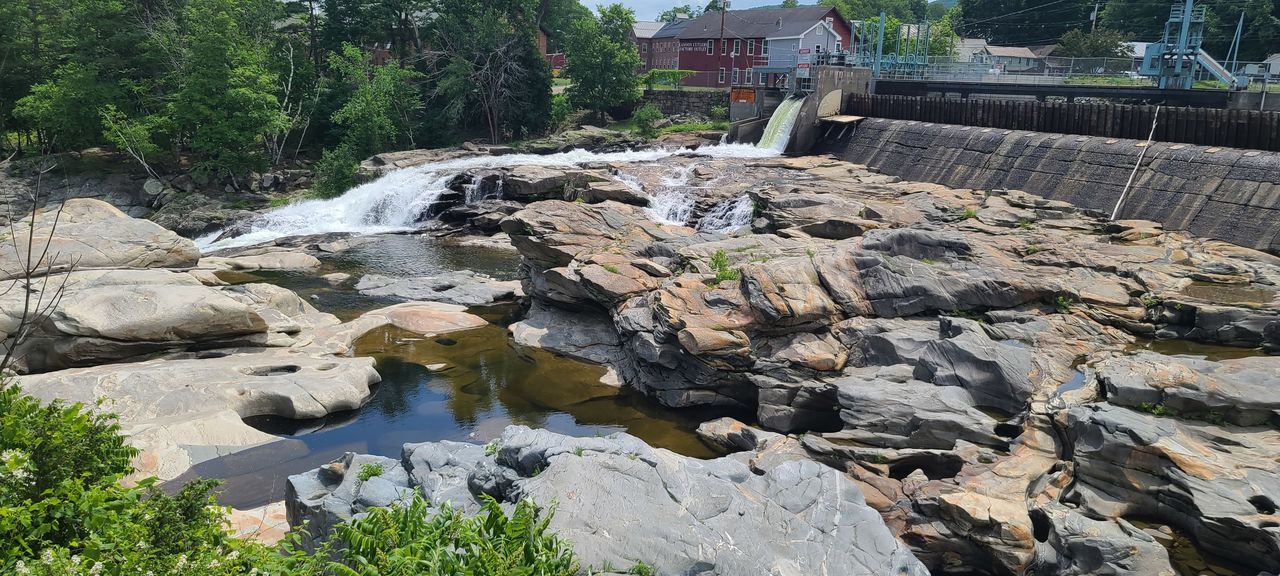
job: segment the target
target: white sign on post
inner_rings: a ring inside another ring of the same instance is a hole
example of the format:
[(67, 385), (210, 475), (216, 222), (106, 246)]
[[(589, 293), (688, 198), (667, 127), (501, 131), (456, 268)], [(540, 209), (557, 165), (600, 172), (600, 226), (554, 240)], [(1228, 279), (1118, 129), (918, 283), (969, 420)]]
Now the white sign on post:
[(810, 63), (797, 63), (797, 69), (796, 74), (797, 78), (810, 78)]

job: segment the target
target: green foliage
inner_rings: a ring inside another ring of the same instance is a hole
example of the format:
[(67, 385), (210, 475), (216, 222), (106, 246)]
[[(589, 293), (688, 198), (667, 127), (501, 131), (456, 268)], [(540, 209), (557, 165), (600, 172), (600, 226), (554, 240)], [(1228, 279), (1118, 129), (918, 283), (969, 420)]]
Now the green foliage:
[(921, 261), (921, 262), (927, 265), (931, 265), (936, 264), (935, 260), (931, 258), (926, 257), (919, 260)]
[(977, 210), (972, 207), (966, 207), (963, 211), (961, 215), (961, 219), (971, 219), (977, 217)]
[(566, 128), (565, 124), (574, 109), (567, 95), (563, 94), (557, 94), (552, 97), (551, 104), (551, 120), (550, 124), (553, 130), (558, 130)]
[(728, 120), (728, 108), (725, 106), (713, 106), (710, 111), (710, 115), (711, 119), (716, 120)]
[(291, 199), (287, 197), (272, 197), (267, 205), (271, 208), (278, 208), (286, 206), (291, 203)]
[[(986, 38), (992, 45), (1007, 46), (1023, 46), (1049, 43), (1089, 20), (1095, 4), (1089, 0), (1067, 0), (1049, 7), (1043, 7), (1043, 0), (960, 0), (958, 5), (963, 12), (964, 24), (956, 29), (961, 36), (968, 37)], [(1167, 17), (1169, 7), (1165, 5), (1163, 9)]]
[(484, 452), (486, 456), (492, 456), (496, 455), (501, 447), (501, 444), (496, 440), (485, 444), (484, 448)]
[(1170, 410), (1166, 406), (1161, 403), (1151, 404), (1153, 403), (1142, 402), (1136, 408), (1137, 410), (1161, 417), (1168, 415), (1172, 415)]
[(657, 572), (655, 568), (643, 562), (637, 562), (628, 569), (627, 574), (638, 576), (655, 576)]
[(1128, 47), (1123, 44), (1128, 39), (1125, 34), (1114, 30), (1102, 29), (1085, 32), (1079, 29), (1075, 29), (1064, 34), (1059, 41), (1058, 46), (1053, 52), (1053, 56), (1068, 57), (1118, 58), (1132, 58)]
[(351, 153), (360, 158), (389, 150), (402, 143), (412, 145), (412, 139), (408, 138), (401, 143), (400, 137), (412, 134), (417, 114), (422, 106), (418, 90), (413, 82), (421, 78), (421, 73), (397, 66), (374, 66), (368, 54), (349, 44), (344, 44), (340, 53), (330, 55), (329, 63), (336, 78), (350, 94), (345, 104), (331, 115), (332, 122), (344, 129), (343, 144), (349, 147)]
[(1035, 244), (1031, 244), (1026, 247), (1025, 252), (1024, 250), (1025, 255), (1030, 255), (1035, 254), (1043, 250), (1042, 248)]
[(44, 404), (11, 386), (0, 390), (0, 490), (0, 573), (15, 573), (22, 569), (41, 576), (76, 574), (183, 574), (213, 575), (246, 573), (254, 565), (267, 566), (271, 558), (263, 548), (229, 537), (222, 511), (210, 506), (214, 481), (193, 482), (171, 497), (155, 489), (149, 479), (132, 489), (119, 486), (119, 478), (132, 471), (130, 462), (136, 451), (126, 445), (113, 416), (94, 412), (82, 405)]
[(381, 464), (366, 464), (361, 466), (361, 467), (357, 474), (357, 479), (362, 482), (368, 481), (372, 478), (381, 476), (385, 470)]
[(1017, 227), (1022, 230), (1029, 230), (1033, 229), (1035, 225), (1034, 222), (1028, 219), (1020, 219), (1017, 224)]
[(710, 259), (710, 266), (714, 275), (714, 280), (709, 283), (714, 286), (726, 280), (738, 280), (740, 277), (740, 269), (731, 269), (727, 255), (724, 250), (720, 249), (713, 253)]
[(678, 17), (685, 16), (692, 19), (701, 16), (703, 12), (702, 8), (693, 6), (688, 3), (683, 5), (670, 8), (662, 12), (656, 20), (660, 22), (670, 22), (675, 21)]
[[(482, 511), (474, 517), (466, 517), (446, 504), (433, 512), (418, 494), (405, 506), (372, 509), (367, 517), (339, 526), (335, 537), (315, 557), (337, 556), (323, 567), (325, 573), (339, 575), (440, 574), (465, 574), (483, 576), (527, 575), (532, 576), (568, 576), (576, 574), (579, 566), (567, 544), (546, 531), (552, 514), (543, 514), (528, 500), (519, 502), (509, 517), (495, 500), (485, 495)], [(314, 560), (300, 561), (294, 560), (290, 574), (305, 574), (304, 568), (314, 569)]]
[(565, 42), (566, 65), (565, 72), (574, 82), (566, 90), (571, 102), (578, 107), (593, 111), (600, 118), (607, 109), (633, 102), (636, 98), (640, 77), (635, 73), (641, 64), (635, 45), (627, 37), (634, 22), (633, 13), (619, 3), (601, 7), (599, 18), (585, 17), (573, 23), (567, 32)]
[(652, 90), (659, 86), (667, 86), (675, 88), (679, 88), (683, 80), (688, 77), (697, 73), (692, 70), (668, 69), (652, 69), (643, 74), (642, 81), (648, 90)]
[(607, 271), (614, 274), (618, 274), (619, 270), (616, 266), (609, 264), (602, 264), (601, 267)]
[(13, 112), (17, 118), (47, 131), (47, 138), (63, 146), (83, 147), (95, 142), (102, 130), (97, 111), (117, 96), (112, 87), (99, 81), (99, 69), (91, 64), (68, 63), (57, 68), (52, 79), (31, 87), (31, 93), (18, 100)]
[(661, 120), (664, 116), (660, 109), (654, 103), (646, 103), (635, 111), (633, 115), (633, 119), (641, 134), (647, 137), (653, 137), (657, 135), (657, 130), (654, 125), (657, 121)]
[(1158, 306), (1162, 303), (1162, 299), (1151, 294), (1145, 294), (1140, 297), (1140, 301), (1145, 308), (1149, 309), (1154, 308)]
[(257, 147), (262, 134), (281, 131), (287, 127), (287, 119), (281, 111), (275, 93), (275, 79), (266, 68), (266, 51), (242, 30), (238, 20), (246, 5), (236, 0), (191, 0), (185, 7), (184, 18), (190, 30), (186, 39), (188, 52), (182, 72), (182, 86), (175, 96), (171, 114), (176, 126), (189, 140), (190, 149), (201, 157), (197, 169), (211, 174), (235, 176), (264, 165), (265, 161)]
[(344, 144), (332, 150), (326, 150), (315, 166), (315, 179), (311, 192), (312, 196), (319, 198), (330, 198), (339, 196), (355, 185), (355, 176), (359, 168), (359, 163), (349, 147)]
[(1068, 313), (1075, 303), (1075, 301), (1070, 296), (1060, 295), (1055, 298), (1054, 305), (1056, 309), (1059, 313)]

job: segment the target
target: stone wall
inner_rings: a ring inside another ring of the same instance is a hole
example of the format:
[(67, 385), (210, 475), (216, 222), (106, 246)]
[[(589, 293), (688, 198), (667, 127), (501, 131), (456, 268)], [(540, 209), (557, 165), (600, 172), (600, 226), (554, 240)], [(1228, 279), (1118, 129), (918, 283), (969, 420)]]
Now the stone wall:
[[(1142, 141), (947, 125), (884, 119), (867, 119), (844, 141), (821, 143), (818, 151), (833, 152), (845, 160), (862, 163), (903, 179), (933, 182), (956, 188), (985, 189), (1017, 189), (1111, 214), (1142, 150)], [(1160, 222), (1167, 227), (1280, 254), (1280, 153), (1155, 142), (1146, 153), (1119, 218), (1144, 219)]]
[(711, 109), (716, 106), (721, 106), (727, 109), (729, 105), (729, 94), (727, 90), (722, 91), (690, 90), (646, 90), (642, 98), (642, 102), (655, 104), (665, 115), (690, 114), (697, 114), (705, 116), (711, 116)]

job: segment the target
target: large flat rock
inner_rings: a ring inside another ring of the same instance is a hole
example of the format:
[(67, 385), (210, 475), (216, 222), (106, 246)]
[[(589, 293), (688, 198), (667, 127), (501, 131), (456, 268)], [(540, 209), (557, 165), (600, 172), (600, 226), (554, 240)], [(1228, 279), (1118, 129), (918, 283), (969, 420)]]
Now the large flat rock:
[(292, 525), (311, 520), (313, 527), (328, 527), (376, 506), (407, 498), (415, 488), (430, 498), (474, 511), (480, 492), (509, 502), (528, 497), (544, 505), (557, 504), (549, 530), (571, 541), (584, 568), (646, 563), (662, 574), (742, 575), (755, 573), (789, 575), (834, 574), (851, 575), (928, 574), (918, 560), (890, 533), (874, 510), (866, 505), (858, 488), (843, 474), (807, 459), (779, 459), (756, 474), (741, 456), (703, 461), (652, 448), (626, 433), (599, 438), (575, 438), (513, 425), (495, 442), (496, 452), (489, 456), (481, 445), (446, 442), (405, 445), (402, 460), (376, 459), (389, 468), (375, 481), (357, 483), (352, 473), (376, 457), (350, 455), (337, 464), (290, 477), (286, 503)]

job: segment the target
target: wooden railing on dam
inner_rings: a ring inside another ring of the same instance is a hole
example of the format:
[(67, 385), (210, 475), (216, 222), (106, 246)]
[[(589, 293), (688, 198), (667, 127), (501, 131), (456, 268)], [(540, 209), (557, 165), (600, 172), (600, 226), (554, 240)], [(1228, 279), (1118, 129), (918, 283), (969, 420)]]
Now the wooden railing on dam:
[(1080, 103), (940, 98), (914, 96), (852, 95), (845, 102), (845, 113), (862, 116), (992, 128), (1145, 140), (1151, 132), (1152, 122), (1156, 118), (1155, 141), (1276, 151), (1280, 151), (1280, 112), (1199, 108), (1161, 107), (1157, 119), (1156, 106), (1109, 103)]

